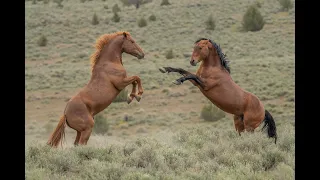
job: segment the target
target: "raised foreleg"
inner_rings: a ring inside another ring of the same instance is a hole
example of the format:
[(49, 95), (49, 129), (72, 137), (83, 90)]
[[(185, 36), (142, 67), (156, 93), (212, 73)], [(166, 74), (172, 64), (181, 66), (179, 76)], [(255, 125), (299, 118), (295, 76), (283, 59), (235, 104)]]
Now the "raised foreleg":
[(204, 88), (204, 84), (203, 83), (198, 76), (193, 74), (189, 74), (189, 75), (182, 77), (178, 79), (173, 82), (174, 84), (179, 85), (183, 83), (184, 81), (189, 80), (191, 81), (192, 80), (203, 89)]
[(132, 90), (130, 94), (128, 94), (127, 101), (128, 105), (129, 104), (132, 102), (133, 98), (137, 98), (135, 99), (139, 102), (141, 98), (142, 97), (136, 94), (136, 89), (137, 83), (135, 80), (132, 84)]
[[(117, 88), (119, 89), (123, 89), (124, 88), (130, 84), (133, 84), (133, 88), (131, 94), (138, 100), (136, 101), (140, 101), (141, 97), (141, 96), (143, 93), (143, 88), (141, 82), (141, 80), (139, 76), (129, 76), (131, 77), (127, 77), (123, 79), (122, 80), (121, 82), (117, 84)], [(135, 93), (135, 81), (138, 86), (138, 94)], [(132, 92), (134, 93), (133, 95)]]
[[(194, 74), (185, 70), (181, 68), (164, 67), (163, 67), (163, 69), (159, 68), (160, 72), (165, 73), (176, 72), (184, 76), (185, 77), (189, 75), (193, 75), (195, 76)], [(198, 82), (197, 81), (196, 82), (194, 78), (190, 78), (188, 79), (193, 85), (198, 86), (200, 86)]]

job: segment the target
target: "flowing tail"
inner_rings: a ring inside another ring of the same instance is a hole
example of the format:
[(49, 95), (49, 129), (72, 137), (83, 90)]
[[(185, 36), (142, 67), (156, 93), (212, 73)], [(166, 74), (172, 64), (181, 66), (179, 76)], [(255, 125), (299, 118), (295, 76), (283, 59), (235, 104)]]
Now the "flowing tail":
[(61, 142), (61, 147), (62, 145), (62, 141), (65, 137), (65, 129), (66, 121), (66, 117), (64, 114), (60, 119), (60, 120), (56, 128), (50, 137), (47, 143), (47, 144), (51, 146), (56, 147), (58, 146), (59, 142)]
[(265, 117), (264, 121), (265, 123), (262, 129), (263, 131), (267, 126), (267, 131), (269, 139), (270, 137), (275, 138), (275, 145), (277, 140), (277, 135), (275, 122), (273, 118), (270, 113), (266, 110), (265, 111)]

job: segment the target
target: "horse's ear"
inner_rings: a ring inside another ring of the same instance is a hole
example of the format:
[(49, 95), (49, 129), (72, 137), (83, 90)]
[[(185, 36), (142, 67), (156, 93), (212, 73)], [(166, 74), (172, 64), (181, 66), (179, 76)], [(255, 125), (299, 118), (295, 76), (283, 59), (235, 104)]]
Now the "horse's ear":
[(126, 39), (127, 37), (127, 36), (126, 32), (123, 32), (123, 35)]

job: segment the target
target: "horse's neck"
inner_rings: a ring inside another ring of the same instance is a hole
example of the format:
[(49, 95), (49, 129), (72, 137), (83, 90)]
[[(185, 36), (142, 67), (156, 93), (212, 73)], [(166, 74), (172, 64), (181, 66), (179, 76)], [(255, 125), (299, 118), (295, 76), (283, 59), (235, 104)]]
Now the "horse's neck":
[(217, 55), (210, 54), (207, 59), (203, 60), (202, 65), (204, 67), (222, 67), (219, 56)]
[(109, 66), (107, 64), (111, 63), (114, 64), (120, 64), (118, 65), (122, 66), (122, 55), (121, 48), (109, 48), (110, 45), (105, 45), (104, 49), (102, 50), (100, 55), (99, 58), (94, 66), (92, 73), (92, 76), (95, 76), (100, 73), (99, 72), (108, 70), (105, 68)]
[(112, 44), (108, 45), (105, 45), (104, 49), (102, 50), (100, 55), (96, 63), (96, 66), (102, 66), (108, 63), (122, 64), (122, 56), (121, 47), (115, 47), (117, 48), (112, 47), (111, 48)]
[(113, 47), (112, 48), (113, 44), (107, 44), (101, 52), (101, 54), (97, 62), (99, 65), (104, 64), (109, 62), (122, 64), (122, 56), (121, 47)]
[[(210, 54), (207, 59), (203, 60), (200, 66), (200, 67), (197, 72), (198, 75), (206, 75), (210, 74), (214, 76), (218, 76), (223, 75), (224, 77), (227, 73), (228, 76), (230, 76), (226, 69), (225, 69), (221, 63), (220, 58), (217, 54), (215, 55)], [(212, 72), (216, 72), (213, 75)], [(216, 74), (216, 73), (218, 73), (221, 75)], [(221, 74), (219, 73), (223, 73)], [(213, 70), (214, 68), (214, 71)]]

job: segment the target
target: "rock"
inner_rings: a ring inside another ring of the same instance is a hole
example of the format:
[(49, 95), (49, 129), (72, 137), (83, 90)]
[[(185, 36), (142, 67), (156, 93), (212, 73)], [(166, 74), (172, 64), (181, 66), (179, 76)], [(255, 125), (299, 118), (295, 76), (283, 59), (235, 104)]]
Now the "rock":
[(190, 52), (186, 52), (182, 54), (184, 55), (183, 56), (186, 58), (191, 57), (192, 53)]

